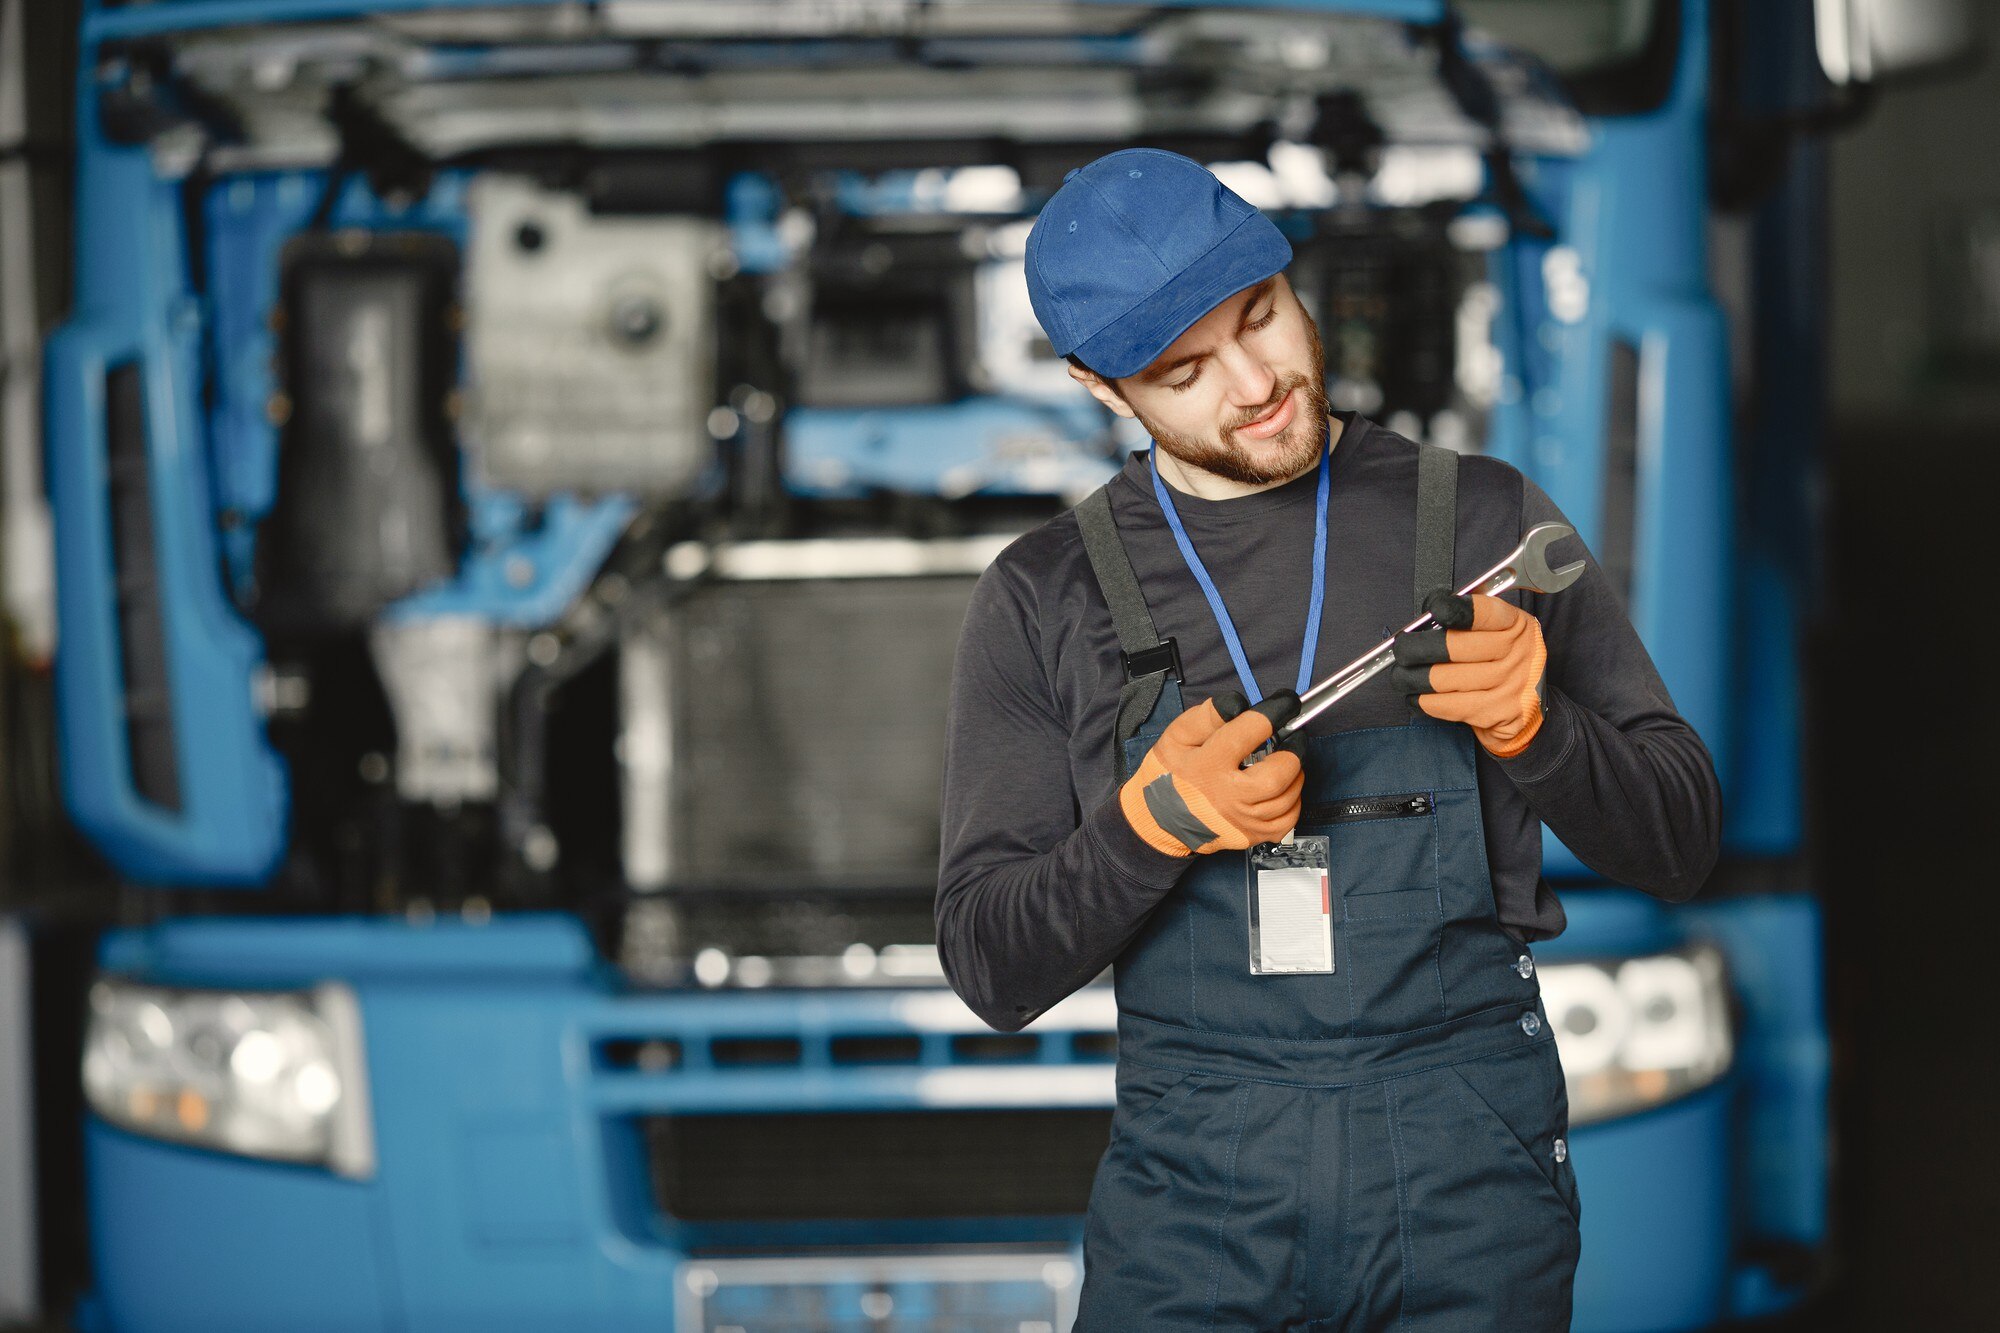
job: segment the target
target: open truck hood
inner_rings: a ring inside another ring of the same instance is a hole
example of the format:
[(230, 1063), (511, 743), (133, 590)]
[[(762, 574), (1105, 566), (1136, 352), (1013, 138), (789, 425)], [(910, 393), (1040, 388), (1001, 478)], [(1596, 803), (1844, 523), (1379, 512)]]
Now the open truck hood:
[[(613, 0), (587, 8), (567, 3), (489, 6), (334, 3), (244, 6), (163, 4), (96, 15), (101, 58), (142, 71), (149, 97), (172, 87), (177, 114), (131, 121), (200, 138), (214, 170), (327, 162), (338, 153), (339, 135), (328, 112), (337, 89), (436, 163), (534, 145), (720, 154), (743, 166), (772, 157), (794, 161), (820, 144), (870, 145), (858, 168), (1015, 161), (1030, 187), (1051, 185), (1038, 159), (1074, 163), (1079, 149), (1141, 142), (1180, 148), (1207, 159), (1262, 155), (1272, 141), (1310, 139), (1326, 98), (1349, 94), (1389, 144), (1488, 149), (1498, 140), (1527, 153), (1569, 155), (1584, 149), (1585, 125), (1541, 67), (1474, 34), (1461, 42), (1441, 0), (1370, 0), (1294, 6), (868, 0), (839, 4), (770, 0), (721, 6), (693, 0)], [(223, 23), (235, 9), (252, 22)]]
[[(1428, 197), (1385, 200), (1396, 206), (1489, 193), (1505, 207), (1510, 156), (1581, 154), (1590, 132), (1543, 66), (1464, 29), (1439, 0), (1306, 5), (1053, 3), (959, 0), (640, 0), (491, 4), (446, 0), (160, 0), (88, 11), (83, 33), (85, 153), (78, 188), (91, 245), (79, 318), (50, 344), (54, 436), (107, 442), (172, 472), (204, 438), (197, 414), (198, 349), (183, 319), (186, 176), (197, 192), (230, 175), (252, 218), (261, 171), (298, 168), (365, 173), (389, 217), (425, 196), (438, 170), (532, 178), (583, 193), (594, 218), (714, 214), (730, 181), (766, 171), (802, 198), (906, 169), (1010, 167), (1018, 181), (978, 211), (1013, 225), (1078, 162), (1133, 144), (1175, 149), (1222, 169), (1267, 162), (1284, 191), (1252, 203), (1323, 209), (1386, 149), (1451, 159)], [(140, 486), (161, 536), (131, 535), (132, 549), (173, 551), (142, 579), (112, 577), (98, 453), (62, 449), (54, 489), (70, 499), (72, 588), (142, 587), (148, 605), (207, 609), (160, 618), (160, 651), (124, 662), (108, 629), (122, 613), (141, 632), (133, 597), (72, 605), (65, 627), (72, 811), (127, 875), (144, 882), (261, 885), (287, 851), (288, 786), (264, 725), (276, 695), (259, 642), (210, 572), (250, 551), (243, 523), (222, 534), (200, 488)], [(224, 332), (245, 353), (225, 398), (256, 413), (228, 479), (239, 515), (265, 521), (273, 382), (253, 368), (272, 354), (255, 295), (214, 307), (255, 327)], [(510, 587), (500, 553), (451, 586)], [(584, 576), (604, 552), (581, 538), (564, 549)], [(158, 695), (162, 721), (143, 734), (131, 720)], [(705, 448), (707, 426), (695, 415), (681, 434)], [(520, 624), (545, 625), (561, 607), (520, 613)], [(131, 245), (126, 232), (140, 216), (153, 244)], [(262, 262), (242, 280), (253, 294), (270, 275)], [(572, 585), (550, 574), (551, 597), (574, 596)], [(694, 246), (657, 245), (694, 265)]]

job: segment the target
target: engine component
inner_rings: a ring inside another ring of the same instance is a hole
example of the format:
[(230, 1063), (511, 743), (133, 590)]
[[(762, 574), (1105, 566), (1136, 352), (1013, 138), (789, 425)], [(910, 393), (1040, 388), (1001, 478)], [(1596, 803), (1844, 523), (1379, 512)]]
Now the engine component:
[(1457, 311), (1466, 289), (1480, 277), (1480, 261), (1452, 245), (1440, 218), (1414, 209), (1327, 216), (1319, 220), (1316, 235), (1299, 245), (1292, 282), (1318, 320), (1325, 347), (1329, 393), (1336, 407), (1356, 410), (1384, 420), (1408, 412), (1419, 422), (1428, 422), (1454, 403)]
[(1019, 223), (993, 230), (983, 238), (991, 258), (977, 268), (976, 291), (979, 331), (979, 355), (975, 374), (985, 390), (1030, 398), (1068, 401), (1077, 391), (1064, 360), (1057, 356), (1033, 311), (1025, 282), (1024, 257), (1029, 224)]
[(499, 637), (491, 625), (472, 616), (385, 620), (371, 631), (372, 652), (392, 707), (398, 732), (396, 775), (398, 794), (405, 800), (447, 806), (495, 799), (498, 785), (495, 734), (500, 689), (518, 668), (517, 654), (501, 653)]
[(954, 401), (969, 392), (978, 331), (974, 309), (974, 261), (965, 252), (958, 223), (930, 231), (891, 230), (856, 219), (842, 219), (844, 225), (814, 246), (811, 261), (811, 295), (797, 367), (796, 404), (811, 407), (916, 406)]
[(454, 362), (451, 333), (457, 247), (433, 234), (343, 232), (302, 234), (282, 254), (284, 300), (274, 316), (283, 329), (285, 388), (272, 404), (284, 421), (276, 504), (259, 534), (257, 618), (270, 630), (313, 633), (360, 628), (386, 604), (453, 573), (464, 527), (448, 413)]
[[(865, 890), (933, 891), (939, 835), (937, 792), (952, 652), (976, 576), (1005, 540), (982, 538), (924, 542), (896, 539), (744, 543), (715, 551), (708, 581), (643, 621), (621, 648), (626, 873), (633, 887), (784, 891)], [(693, 546), (669, 552), (669, 567), (693, 567), (704, 551)]]
[(715, 273), (727, 252), (721, 226), (695, 217), (594, 217), (576, 195), (541, 190), (520, 178), (488, 173), (467, 190), (471, 223), (467, 339), (471, 384), (465, 430), (480, 474), (487, 483), (539, 495), (565, 490), (622, 490), (667, 497), (686, 493), (715, 454), (706, 421), (715, 403)]

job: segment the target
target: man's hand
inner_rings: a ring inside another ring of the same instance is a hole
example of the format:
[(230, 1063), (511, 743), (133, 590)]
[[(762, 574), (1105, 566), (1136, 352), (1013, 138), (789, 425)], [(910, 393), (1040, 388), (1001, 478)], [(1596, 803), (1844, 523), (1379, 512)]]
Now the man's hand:
[(1147, 844), (1171, 856), (1245, 848), (1280, 839), (1296, 825), (1300, 812), (1304, 776), (1300, 754), (1285, 747), (1246, 769), (1243, 763), (1271, 737), (1275, 726), (1297, 711), (1297, 697), (1288, 691), (1270, 697), (1251, 710), (1242, 696), (1229, 692), (1183, 712), (1164, 731), (1133, 776), (1120, 789), (1120, 803), (1128, 822)]
[(1395, 683), (1426, 715), (1469, 724), (1483, 747), (1498, 758), (1519, 755), (1533, 739), (1543, 721), (1541, 686), (1547, 653), (1537, 618), (1506, 602), (1484, 594), (1465, 596), (1442, 589), (1427, 596), (1424, 607), (1444, 629), (1399, 633), (1395, 639)]

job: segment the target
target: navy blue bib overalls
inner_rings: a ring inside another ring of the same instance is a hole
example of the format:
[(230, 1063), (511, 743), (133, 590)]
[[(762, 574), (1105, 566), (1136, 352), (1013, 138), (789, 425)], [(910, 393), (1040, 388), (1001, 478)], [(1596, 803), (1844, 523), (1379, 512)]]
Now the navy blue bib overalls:
[[(1329, 837), (1335, 971), (1319, 975), (1253, 975), (1248, 956), (1246, 854), (1231, 850), (1198, 857), (1115, 965), (1119, 1026), (1116, 1115), (1089, 1204), (1078, 1333), (1148, 1333), (1180, 1329), (1505, 1330), (1509, 1333), (1567, 1329), (1579, 1243), (1577, 1186), (1566, 1158), (1567, 1094), (1529, 953), (1498, 925), (1487, 866), (1472, 731), (1422, 717), (1404, 726), (1349, 731), (1310, 739), (1300, 833)], [(1121, 773), (1131, 773), (1184, 703), (1177, 681), (1163, 678), (1151, 708), (1123, 745)], [(1093, 565), (1106, 581), (1101, 521)], [(1435, 530), (1437, 506), (1419, 503), (1420, 520)]]

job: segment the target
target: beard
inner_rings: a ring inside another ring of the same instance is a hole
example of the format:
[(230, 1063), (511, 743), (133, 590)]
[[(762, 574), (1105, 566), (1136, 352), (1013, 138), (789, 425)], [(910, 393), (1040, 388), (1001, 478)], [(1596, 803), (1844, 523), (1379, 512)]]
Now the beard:
[[(1283, 377), (1272, 401), (1212, 439), (1169, 431), (1135, 409), (1135, 416), (1162, 450), (1186, 465), (1241, 484), (1260, 486), (1291, 479), (1319, 462), (1329, 427), (1330, 405), (1325, 389), (1323, 346), (1316, 326), (1309, 313), (1301, 309), (1308, 336), (1310, 373)], [(1269, 413), (1296, 389), (1300, 395), (1293, 422), (1275, 438), (1264, 443), (1272, 451), (1261, 462), (1234, 440), (1234, 430)]]

